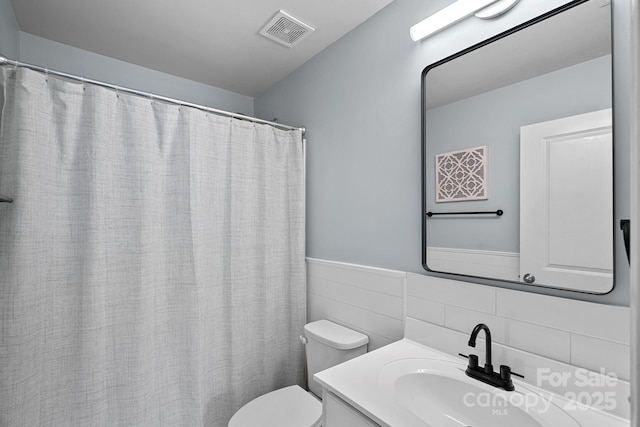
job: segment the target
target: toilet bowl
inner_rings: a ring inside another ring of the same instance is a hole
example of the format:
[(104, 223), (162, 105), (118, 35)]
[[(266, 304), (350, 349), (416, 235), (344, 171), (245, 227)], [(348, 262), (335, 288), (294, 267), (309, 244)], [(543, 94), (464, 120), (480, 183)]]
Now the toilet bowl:
[(295, 385), (273, 391), (257, 398), (244, 405), (229, 421), (228, 427), (268, 426), (289, 427), (315, 427), (319, 425), (322, 412), (322, 406), (319, 400), (299, 386)]
[(368, 337), (365, 335), (327, 320), (322, 320), (305, 324), (303, 341), (306, 345), (306, 355), (309, 392), (296, 385), (290, 386), (267, 393), (251, 401), (238, 410), (229, 421), (228, 427), (317, 427), (321, 425), (322, 405), (320, 399), (322, 390), (321, 386), (313, 378), (314, 374), (351, 359), (365, 353), (367, 348)]

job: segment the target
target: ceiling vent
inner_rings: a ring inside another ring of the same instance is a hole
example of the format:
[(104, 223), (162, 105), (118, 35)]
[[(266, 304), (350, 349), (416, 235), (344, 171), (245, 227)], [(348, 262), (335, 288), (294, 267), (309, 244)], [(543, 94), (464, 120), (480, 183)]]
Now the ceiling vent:
[(292, 16), (284, 11), (280, 10), (265, 26), (259, 33), (265, 37), (290, 48), (296, 45), (314, 31), (314, 28)]

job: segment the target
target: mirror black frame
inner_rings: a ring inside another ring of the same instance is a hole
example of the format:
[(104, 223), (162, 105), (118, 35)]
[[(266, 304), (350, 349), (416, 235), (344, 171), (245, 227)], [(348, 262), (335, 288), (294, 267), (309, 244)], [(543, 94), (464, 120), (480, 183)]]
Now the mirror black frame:
[[(613, 291), (615, 287), (616, 273), (615, 275), (616, 253), (615, 249), (616, 243), (616, 234), (614, 230), (612, 251), (614, 261), (612, 277), (613, 282), (610, 291), (603, 293), (596, 293), (558, 287), (548, 285), (530, 284), (525, 282), (447, 272), (432, 270), (427, 266), (427, 220), (429, 216), (427, 212), (426, 187), (427, 170), (426, 157), (426, 113), (427, 109), (426, 84), (426, 75), (430, 70), (483, 47), (568, 10), (591, 0), (574, 0), (561, 6), (471, 46), (425, 67), (421, 74), (421, 195), (422, 201), (421, 205), (422, 237), (422, 267), (428, 272), (454, 277), (478, 279), (485, 281), (491, 281), (514, 284), (526, 285), (532, 287), (596, 295), (605, 295)], [(615, 173), (612, 180), (614, 185), (612, 203), (614, 223), (611, 227), (615, 230), (616, 211), (615, 207), (616, 191)], [(611, 150), (615, 151), (615, 120), (614, 121), (613, 133), (614, 140)], [(613, 69), (613, 44), (611, 48), (612, 56), (612, 71)], [(611, 18), (611, 27), (613, 30), (613, 12)], [(612, 106), (615, 104), (612, 93)]]

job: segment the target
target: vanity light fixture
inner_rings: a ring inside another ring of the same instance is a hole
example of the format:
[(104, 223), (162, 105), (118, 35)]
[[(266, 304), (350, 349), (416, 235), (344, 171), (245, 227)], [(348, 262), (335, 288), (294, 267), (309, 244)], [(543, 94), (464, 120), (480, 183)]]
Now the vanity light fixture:
[(410, 28), (410, 35), (413, 41), (417, 41), (429, 36), (450, 26), (464, 19), (473, 14), (477, 17), (483, 19), (491, 19), (499, 16), (507, 12), (517, 4), (520, 0), (458, 0), (448, 6)]

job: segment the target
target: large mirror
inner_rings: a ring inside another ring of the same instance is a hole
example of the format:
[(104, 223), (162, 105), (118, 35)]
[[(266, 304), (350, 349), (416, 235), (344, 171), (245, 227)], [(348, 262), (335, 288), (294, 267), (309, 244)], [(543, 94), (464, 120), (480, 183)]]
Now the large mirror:
[(613, 194), (611, 5), (603, 0), (576, 1), (427, 67), (423, 73), (423, 266), (430, 271), (516, 282), (526, 286), (541, 286), (599, 294), (608, 293), (613, 287)]

